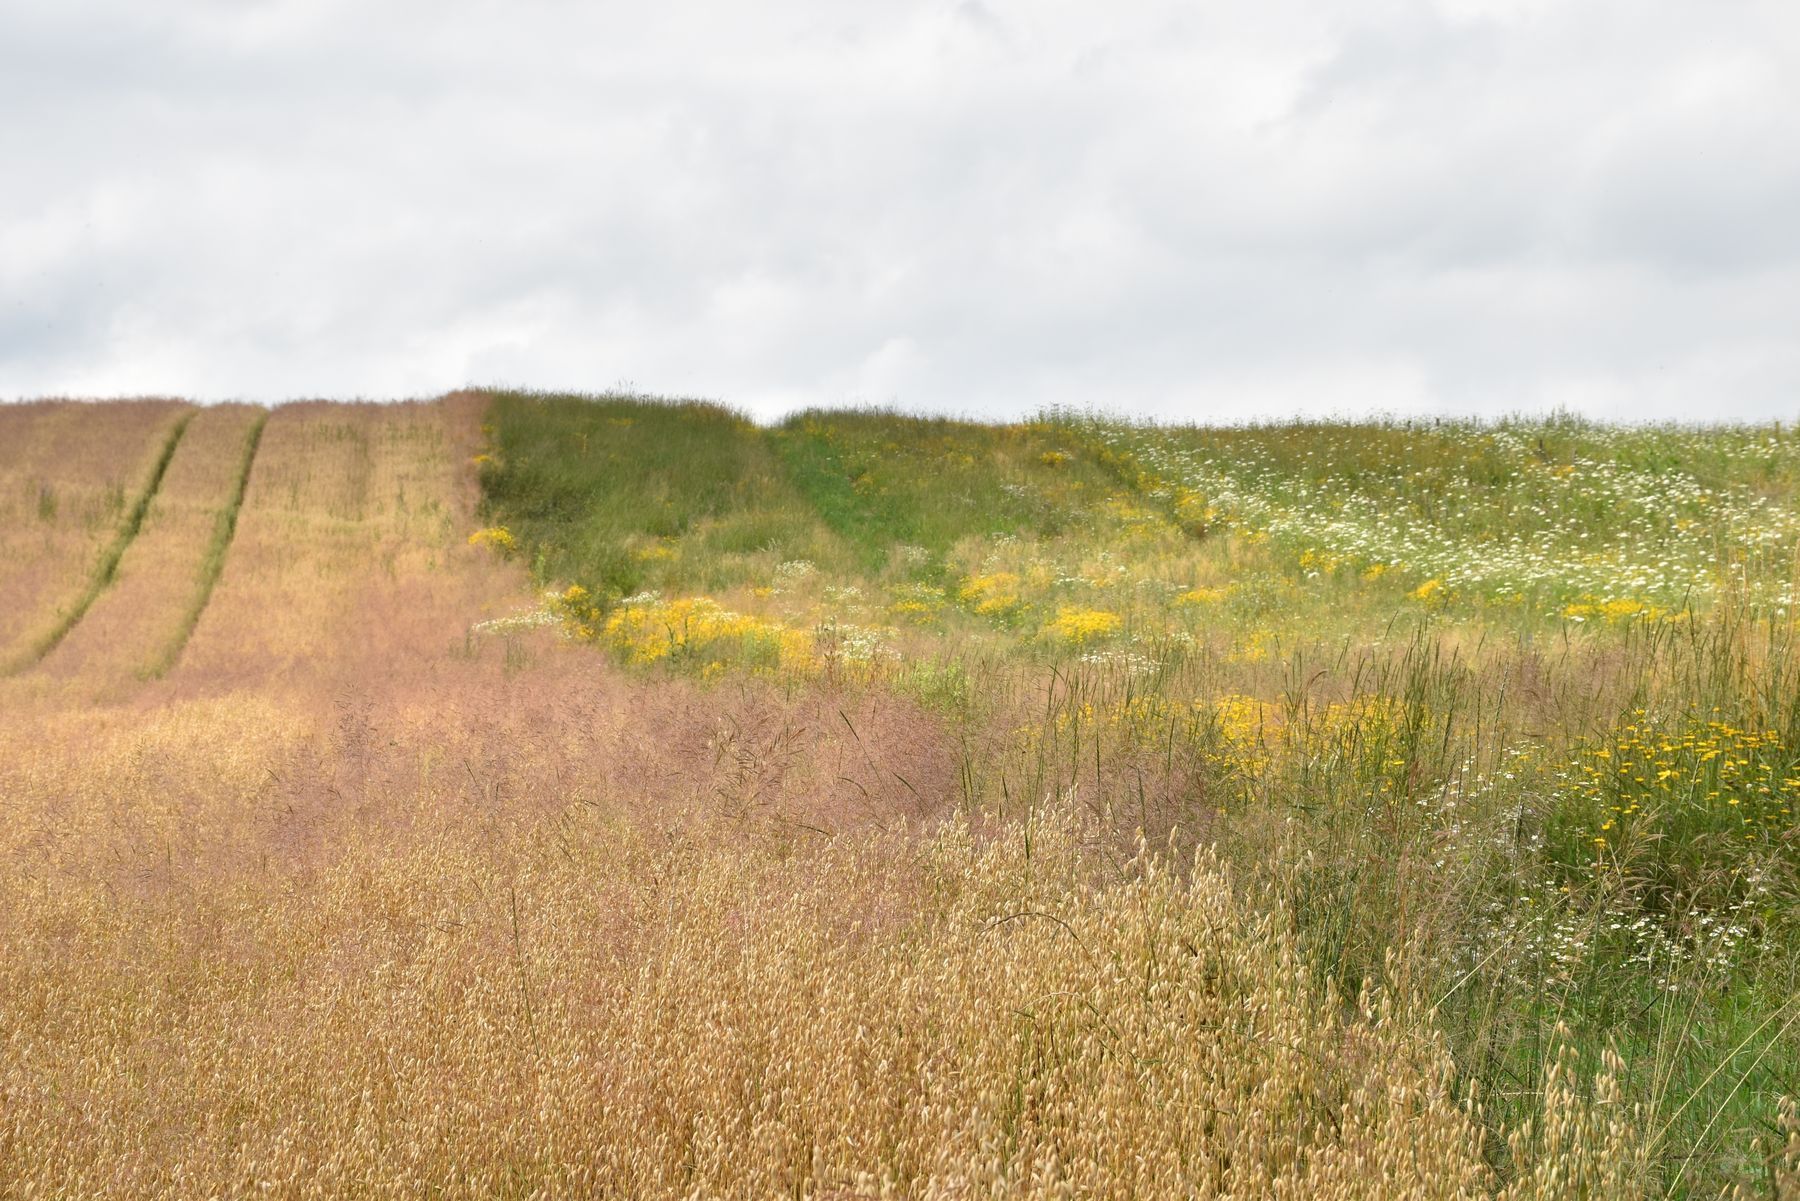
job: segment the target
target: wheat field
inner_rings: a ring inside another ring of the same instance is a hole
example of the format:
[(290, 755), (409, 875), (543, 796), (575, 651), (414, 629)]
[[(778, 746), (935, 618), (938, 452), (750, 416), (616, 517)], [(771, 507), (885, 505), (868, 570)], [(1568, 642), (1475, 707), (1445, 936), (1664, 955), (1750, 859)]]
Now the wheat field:
[(1800, 1195), (1796, 794), (1800, 792), (1800, 665), (1791, 658), (1800, 447), (1791, 430), (1540, 426), (1149, 428), (1062, 413), (1007, 427), (868, 413), (810, 413), (764, 428), (716, 405), (467, 392), (427, 403), (211, 407), (50, 402), (0, 409), (5, 669), (0, 705), (0, 1196), (1625, 1198)]

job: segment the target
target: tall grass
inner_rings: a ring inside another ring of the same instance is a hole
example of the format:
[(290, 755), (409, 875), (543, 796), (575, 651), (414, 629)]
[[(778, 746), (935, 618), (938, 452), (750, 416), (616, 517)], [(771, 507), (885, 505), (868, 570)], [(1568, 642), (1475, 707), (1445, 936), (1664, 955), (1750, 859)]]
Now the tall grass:
[[(616, 752), (618, 700), (570, 692), (586, 673), (571, 662), (437, 700), (431, 726), (410, 733), (400, 693), (304, 718), (290, 705), (185, 708), (57, 750), (37, 784), (7, 768), (15, 801), (68, 835), (51, 846), (11, 832), (4, 847), (56, 886), (29, 894), (9, 884), (0, 1030), (14, 1051), (0, 1066), (0, 1176), (12, 1190), (131, 1196), (264, 1191), (303, 1196), (429, 1190), (452, 1196), (1124, 1196), (1200, 1194), (1293, 1197), (1571, 1195), (1559, 1175), (1501, 1185), (1483, 1158), (1481, 1123), (1452, 1094), (1452, 1059), (1413, 999), (1393, 988), (1342, 999), (1315, 982), (1277, 914), (1249, 910), (1213, 858), (1146, 847), (1116, 855), (1105, 817), (1068, 797), (1039, 805), (1027, 821), (918, 822), (771, 808), (770, 779), (861, 745), (873, 762), (834, 768), (875, 790), (894, 751), (917, 756), (859, 705), (836, 734), (778, 737), (817, 711), (763, 697), (713, 706), (742, 736), (722, 763), (682, 749), (679, 725), (627, 761)], [(1628, 1197), (1637, 1160), (1631, 1132), (1580, 1096), (1597, 1073), (1603, 1099), (1616, 1069), (1597, 1063), (1566, 1069), (1540, 1115), (1558, 1148), (1542, 1161), (1601, 1184), (1586, 1196)], [(177, 809), (155, 791), (169, 777), (184, 781)]]
[[(510, 571), (472, 570), (487, 557), (465, 545), (472, 515), (479, 415), (465, 397), (436, 404), (290, 404), (273, 409), (263, 427), (218, 579), (175, 667), (165, 677), (176, 690), (204, 682), (253, 684), (269, 672), (319, 676), (358, 675), (358, 662), (441, 658), (472, 623), (514, 602)], [(221, 455), (230, 480), (241, 466), (246, 444), (240, 435)], [(200, 555), (182, 580), (181, 607), (192, 604)], [(140, 649), (136, 667), (167, 645), (164, 631)], [(210, 511), (195, 547), (202, 548), (221, 531)]]

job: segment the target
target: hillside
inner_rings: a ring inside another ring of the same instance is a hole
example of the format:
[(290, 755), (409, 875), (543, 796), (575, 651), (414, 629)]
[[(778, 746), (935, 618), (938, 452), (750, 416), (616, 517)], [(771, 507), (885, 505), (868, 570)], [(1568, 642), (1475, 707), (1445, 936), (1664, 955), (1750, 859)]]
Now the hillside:
[(0, 1195), (284, 1195), (1624, 1197), (1800, 1187), (1800, 903), (1800, 684), (1793, 652), (1800, 527), (1800, 434), (1782, 427), (1624, 429), (1556, 421), (1151, 427), (1061, 412), (1013, 426), (821, 410), (764, 428), (717, 404), (473, 392), (426, 404), (197, 407), (168, 401), (0, 407), (0, 798)]

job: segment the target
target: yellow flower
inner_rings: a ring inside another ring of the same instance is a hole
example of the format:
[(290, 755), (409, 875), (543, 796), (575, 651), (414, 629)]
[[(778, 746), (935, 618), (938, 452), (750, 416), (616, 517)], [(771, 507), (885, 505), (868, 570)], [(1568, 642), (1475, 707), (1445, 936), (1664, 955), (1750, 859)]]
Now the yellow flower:
[(1579, 621), (1595, 618), (1615, 623), (1636, 619), (1653, 620), (1667, 616), (1667, 611), (1638, 600), (1620, 597), (1598, 602), (1590, 597), (1582, 601), (1568, 604), (1561, 610), (1563, 617)]
[(514, 537), (505, 527), (490, 527), (475, 531), (468, 537), (468, 544), (478, 546), (486, 546), (502, 554), (512, 551), (517, 546)]
[(1118, 614), (1109, 611), (1064, 607), (1059, 610), (1057, 618), (1046, 626), (1045, 631), (1050, 637), (1065, 643), (1078, 646), (1112, 636), (1121, 628), (1122, 620)]
[(967, 580), (959, 591), (960, 598), (966, 602), (971, 603), (978, 614), (1002, 614), (1018, 607), (1021, 602), (1018, 592), (1019, 578), (1015, 572), (996, 572), (990, 574), (974, 576)]

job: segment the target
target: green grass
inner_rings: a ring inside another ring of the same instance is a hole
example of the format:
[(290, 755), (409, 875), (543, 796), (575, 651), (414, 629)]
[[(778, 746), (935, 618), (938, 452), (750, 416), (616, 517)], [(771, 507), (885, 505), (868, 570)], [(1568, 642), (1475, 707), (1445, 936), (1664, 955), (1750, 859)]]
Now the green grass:
[(796, 483), (832, 528), (859, 549), (866, 570), (877, 573), (888, 567), (898, 546), (917, 546), (928, 553), (926, 574), (940, 574), (956, 547), (971, 539), (1015, 537), (1052, 538), (1084, 524), (1089, 504), (1105, 496), (1109, 483), (1093, 464), (1073, 453), (1056, 431), (1028, 425), (989, 425), (876, 411), (839, 413), (812, 411), (796, 415), (773, 432), (774, 443)]
[(790, 481), (771, 451), (765, 434), (745, 418), (719, 405), (702, 402), (663, 404), (625, 396), (582, 397), (508, 393), (494, 397), (492, 460), (482, 466), (482, 480), (488, 511), (526, 547), (536, 573), (543, 579), (577, 583), (608, 601), (650, 589), (713, 592), (748, 580), (771, 563), (802, 559), (837, 568), (846, 559), (836, 540)]

